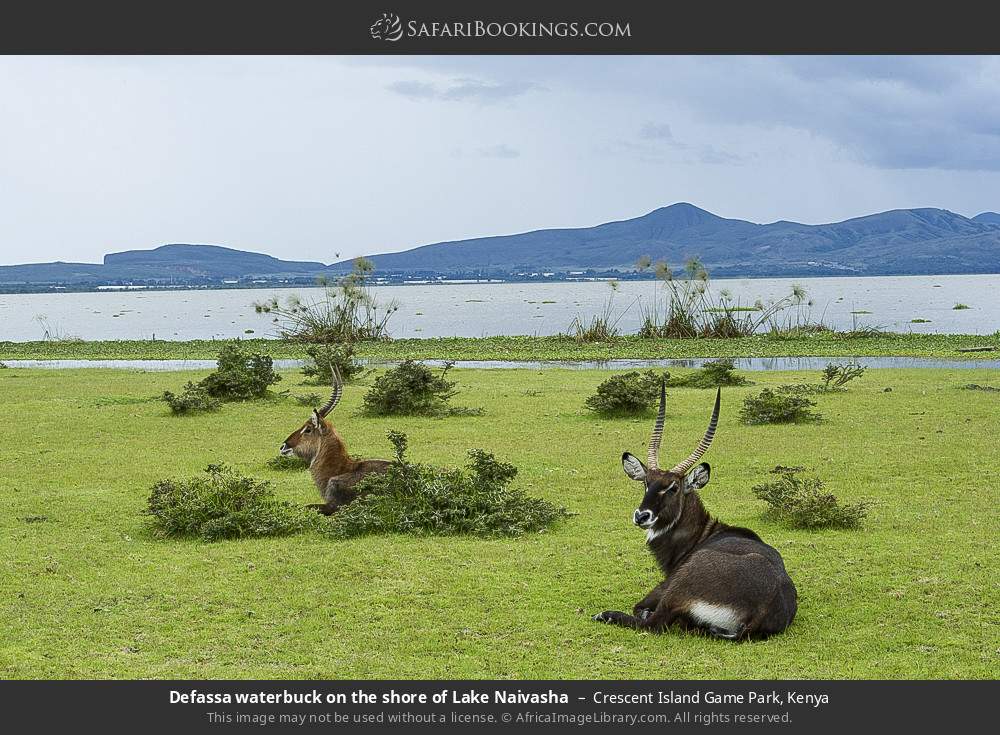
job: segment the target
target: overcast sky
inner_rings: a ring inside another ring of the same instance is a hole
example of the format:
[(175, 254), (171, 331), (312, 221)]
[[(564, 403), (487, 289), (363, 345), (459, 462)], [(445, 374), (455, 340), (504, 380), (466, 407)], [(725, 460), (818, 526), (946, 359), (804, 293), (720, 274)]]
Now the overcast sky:
[(943, 207), (968, 216), (1000, 208), (1000, 57), (599, 57), (114, 57), (1, 57), (0, 65), (0, 263), (70, 260), (97, 262), (107, 252), (181, 242), (221, 244), (291, 259), (329, 261), (358, 254), (400, 250), (431, 242), (627, 219), (678, 201), (687, 201), (723, 216), (764, 222), (786, 219), (818, 224), (900, 207)]

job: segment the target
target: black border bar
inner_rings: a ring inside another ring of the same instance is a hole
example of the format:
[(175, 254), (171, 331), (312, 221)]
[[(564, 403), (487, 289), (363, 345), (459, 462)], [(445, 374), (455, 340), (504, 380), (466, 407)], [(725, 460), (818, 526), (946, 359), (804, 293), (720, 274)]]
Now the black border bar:
[[(882, 0), (826, 2), (815, 0), (607, 0), (603, 2), (518, 0), (494, 3), (450, 0), (380, 0), (350, 3), (339, 0), (129, 0), (74, 0), (70, 2), (36, 0), (0, 4), (0, 52), (42, 54), (625, 54), (751, 53), (812, 54), (841, 53), (1000, 53), (1000, 7), (995, 3), (952, 1), (932, 4)], [(475, 24), (568, 23), (606, 22), (628, 24), (628, 36), (604, 37), (502, 34), (410, 36), (410, 22), (420, 26), (461, 24), (465, 31), (475, 33)], [(370, 28), (386, 12), (399, 17), (406, 32), (393, 41), (373, 39)]]
[[(355, 732), (467, 731), (487, 732), (612, 732), (708, 732), (742, 730), (824, 733), (867, 732), (969, 732), (993, 719), (993, 708), (1000, 686), (994, 681), (648, 681), (325, 681), (321, 682), (241, 681), (0, 681), (0, 704), (8, 732), (97, 731), (104, 733), (216, 733), (240, 731), (286, 732), (312, 730)], [(238, 704), (217, 700), (195, 701), (196, 697), (261, 693), (287, 698), (286, 703)], [(497, 692), (543, 695), (548, 701), (516, 703), (498, 701)], [(403, 713), (440, 718), (433, 722), (392, 722)], [(392, 691), (411, 698), (407, 703), (384, 703), (383, 696)], [(571, 716), (581, 721), (555, 725), (545, 717)], [(656, 714), (662, 722), (620, 720)], [(648, 695), (654, 702), (628, 700), (630, 695)], [(291, 716), (304, 719), (302, 724), (287, 724)], [(742, 700), (719, 701), (722, 696), (741, 696)], [(351, 699), (359, 691), (366, 699)], [(696, 694), (695, 702), (682, 698)], [(473, 691), (477, 700), (467, 701)]]

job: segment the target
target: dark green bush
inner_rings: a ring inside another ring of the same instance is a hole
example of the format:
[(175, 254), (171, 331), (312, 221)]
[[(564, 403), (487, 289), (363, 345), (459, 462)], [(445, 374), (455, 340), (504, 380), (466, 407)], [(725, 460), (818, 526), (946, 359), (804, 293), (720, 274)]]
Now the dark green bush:
[(223, 346), (217, 359), (217, 370), (197, 383), (188, 382), (180, 395), (167, 391), (161, 396), (175, 414), (218, 410), (222, 402), (260, 398), (267, 394), (268, 388), (282, 379), (273, 371), (272, 357), (258, 353), (247, 354), (238, 342), (232, 342)]
[(307, 469), (309, 465), (306, 461), (299, 457), (294, 455), (289, 456), (277, 455), (269, 459), (266, 464), (269, 469), (277, 471), (298, 470)]
[(224, 401), (237, 401), (264, 397), (270, 386), (280, 381), (281, 377), (274, 372), (271, 356), (258, 353), (246, 353), (238, 343), (233, 342), (224, 346), (220, 352), (217, 361), (217, 370), (205, 378), (200, 383), (208, 394)]
[(746, 397), (740, 413), (740, 419), (743, 423), (751, 425), (760, 424), (797, 423), (821, 420), (822, 416), (811, 409), (816, 403), (802, 396), (769, 389), (764, 389), (757, 395)]
[(641, 415), (647, 413), (656, 406), (659, 398), (661, 381), (669, 379), (669, 373), (665, 372), (660, 376), (650, 369), (644, 372), (634, 371), (610, 377), (599, 385), (595, 394), (587, 398), (585, 402), (586, 408), (604, 416), (629, 415)]
[(314, 384), (331, 385), (333, 378), (332, 370), (336, 367), (344, 381), (349, 381), (356, 375), (364, 371), (364, 366), (355, 360), (355, 352), (353, 344), (347, 343), (331, 344), (313, 344), (306, 347), (307, 359), (302, 369), (303, 374)]
[(671, 377), (666, 385), (674, 387), (712, 388), (723, 386), (738, 386), (753, 385), (748, 379), (734, 372), (735, 364), (732, 359), (719, 359), (712, 361), (705, 362), (699, 370), (689, 374)]
[(147, 513), (153, 517), (152, 525), (155, 534), (161, 537), (199, 537), (209, 542), (222, 539), (289, 535), (315, 527), (317, 520), (316, 514), (302, 507), (275, 499), (269, 483), (242, 476), (223, 464), (208, 465), (205, 474), (185, 481), (161, 480), (154, 485), (149, 498)]
[(812, 529), (829, 527), (840, 528), (851, 528), (858, 527), (867, 514), (870, 504), (866, 502), (842, 505), (832, 493), (824, 492), (824, 483), (816, 477), (797, 477), (802, 468), (777, 466), (771, 471), (779, 479), (752, 487), (754, 495), (768, 504), (768, 514), (794, 528)]
[(308, 407), (316, 407), (322, 405), (327, 398), (317, 393), (309, 393), (302, 395), (295, 395), (291, 397), (297, 405)]
[(439, 374), (435, 374), (423, 363), (406, 360), (398, 366), (387, 371), (375, 379), (371, 388), (363, 399), (363, 412), (370, 416), (416, 415), (426, 416), (475, 415), (482, 413), (481, 409), (462, 408), (449, 405), (449, 401), (456, 393), (454, 389), (455, 383), (446, 377), (453, 363), (447, 363)]
[(222, 401), (209, 395), (200, 383), (194, 383), (189, 381), (179, 395), (169, 391), (163, 392), (162, 399), (167, 403), (174, 414), (184, 414), (205, 411), (216, 411), (221, 407)]
[(440, 468), (409, 462), (405, 459), (406, 435), (389, 431), (389, 438), (395, 447), (396, 461), (385, 474), (370, 474), (357, 485), (359, 497), (331, 517), (325, 531), (335, 538), (347, 538), (376, 533), (404, 533), (420, 535), (454, 535), (463, 534), (487, 537), (513, 536), (543, 531), (560, 519), (569, 515), (568, 511), (545, 500), (532, 497), (510, 486), (518, 471), (513, 465), (496, 460), (492, 454), (478, 449), (469, 452), (468, 471)]

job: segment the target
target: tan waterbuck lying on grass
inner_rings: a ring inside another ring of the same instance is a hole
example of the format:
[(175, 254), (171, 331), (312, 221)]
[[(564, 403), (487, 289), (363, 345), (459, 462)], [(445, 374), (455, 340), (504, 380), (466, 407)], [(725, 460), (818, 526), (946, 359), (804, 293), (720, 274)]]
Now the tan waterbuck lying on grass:
[(659, 410), (648, 449), (646, 466), (628, 451), (622, 455), (623, 470), (631, 479), (645, 483), (645, 493), (639, 508), (633, 512), (633, 523), (647, 531), (647, 545), (667, 579), (634, 606), (633, 615), (609, 610), (593, 617), (597, 621), (661, 633), (675, 623), (728, 639), (762, 638), (782, 631), (791, 624), (797, 609), (796, 590), (779, 553), (750, 530), (727, 525), (711, 517), (695, 492), (709, 483), (710, 467), (706, 462), (694, 466), (710, 446), (718, 424), (721, 396), (720, 388), (708, 429), (695, 450), (684, 460), (666, 472), (657, 466), (665, 414), (665, 387), (662, 383)]
[(314, 409), (308, 421), (285, 440), (279, 451), (282, 456), (294, 455), (309, 462), (309, 470), (324, 502), (308, 506), (328, 516), (355, 498), (354, 488), (364, 475), (386, 471), (392, 462), (388, 460), (376, 459), (359, 460), (349, 456), (345, 443), (325, 417), (339, 404), (343, 391), (343, 382), (338, 370), (333, 370), (333, 387), (331, 396), (325, 405), (318, 409)]

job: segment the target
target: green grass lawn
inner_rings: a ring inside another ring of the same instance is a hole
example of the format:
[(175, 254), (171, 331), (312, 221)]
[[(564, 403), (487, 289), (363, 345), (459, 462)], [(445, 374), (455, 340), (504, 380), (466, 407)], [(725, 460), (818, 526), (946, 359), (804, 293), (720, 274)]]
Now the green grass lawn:
[[(1000, 672), (1000, 577), (997, 564), (1000, 408), (998, 394), (959, 389), (969, 381), (998, 385), (997, 376), (979, 371), (871, 370), (846, 394), (817, 397), (825, 422), (813, 425), (745, 428), (735, 420), (742, 397), (761, 386), (815, 380), (817, 374), (751, 374), (758, 387), (724, 389), (721, 426), (709, 454), (713, 481), (701, 494), (710, 510), (727, 522), (751, 526), (780, 551), (799, 592), (799, 614), (789, 631), (767, 641), (738, 644), (677, 632), (656, 636), (593, 623), (589, 616), (605, 609), (628, 609), (661, 579), (630, 519), (641, 489), (624, 476), (618, 460), (623, 449), (643, 453), (652, 420), (599, 420), (581, 406), (607, 372), (454, 370), (461, 405), (484, 406), (485, 416), (441, 419), (370, 419), (357, 416), (363, 386), (351, 385), (333, 418), (355, 454), (388, 456), (387, 428), (408, 432), (412, 460), (461, 465), (467, 448), (484, 447), (521, 468), (517, 483), (530, 492), (565, 505), (577, 514), (548, 533), (515, 539), (371, 537), (340, 543), (313, 533), (284, 538), (212, 543), (153, 539), (142, 514), (150, 487), (158, 478), (191, 476), (217, 460), (274, 482), (278, 496), (305, 504), (317, 499), (307, 472), (269, 471), (265, 463), (308, 412), (288, 398), (226, 406), (217, 414), (175, 418), (153, 397), (201, 374), (77, 371), (0, 370), (0, 508), (0, 677), (314, 678), (995, 678)], [(763, 506), (750, 492), (775, 464), (807, 466), (844, 500), (870, 499), (876, 502), (863, 530), (795, 532), (761, 518)], [(713, 392), (676, 388), (669, 393), (663, 462), (687, 455), (705, 429)], [(318, 391), (287, 372), (278, 387), (300, 394)]]
[[(893, 355), (975, 359), (989, 358), (991, 353), (962, 352), (958, 349), (990, 347), (1000, 351), (1000, 331), (989, 335), (916, 334), (885, 333), (866, 337), (854, 337), (840, 333), (819, 333), (791, 338), (777, 338), (766, 335), (729, 339), (645, 339), (632, 335), (605, 342), (580, 343), (568, 336), (512, 336), (477, 338), (424, 338), (361, 343), (358, 347), (358, 356), (378, 360), (428, 359), (481, 360), (600, 360), (616, 358), (686, 358), (812, 356), (852, 357)], [(7, 359), (215, 359), (222, 343), (214, 340), (173, 341), (149, 340), (94, 341), (52, 340), (29, 342), (0, 342), (0, 361)], [(279, 358), (301, 358), (305, 354), (302, 344), (281, 340), (247, 339), (242, 341), (249, 348)]]

